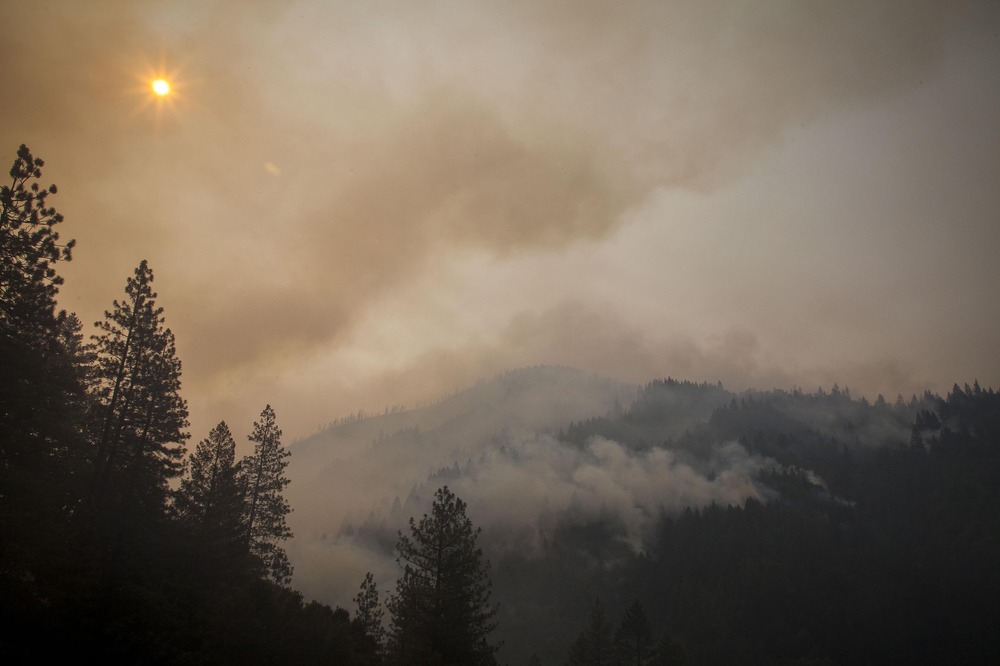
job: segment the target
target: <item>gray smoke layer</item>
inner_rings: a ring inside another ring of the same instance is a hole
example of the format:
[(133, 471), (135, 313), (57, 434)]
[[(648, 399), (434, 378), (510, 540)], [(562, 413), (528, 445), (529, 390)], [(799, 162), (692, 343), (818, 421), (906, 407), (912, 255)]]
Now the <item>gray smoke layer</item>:
[[(324, 485), (357, 487), (368, 506), (344, 513), (331, 507), (326, 515), (313, 514), (313, 520), (297, 519), (294, 526), (298, 535), (290, 552), (296, 569), (296, 585), (328, 602), (348, 605), (366, 571), (372, 571), (383, 589), (390, 589), (399, 574), (392, 549), (399, 531), (407, 532), (407, 519), (427, 513), (435, 489), (445, 484), (468, 504), (469, 517), (483, 529), (482, 546), (493, 559), (511, 551), (527, 556), (535, 555), (561, 524), (585, 524), (602, 519), (612, 519), (621, 529), (622, 538), (634, 551), (640, 551), (654, 521), (664, 515), (673, 515), (688, 507), (741, 505), (749, 498), (766, 500), (768, 491), (754, 481), (761, 471), (775, 467), (773, 461), (750, 454), (736, 442), (714, 445), (699, 462), (682, 461), (672, 452), (658, 447), (636, 452), (614, 441), (595, 437), (580, 448), (548, 435), (524, 432), (505, 435), (461, 451), (423, 447), (407, 436), (407, 447), (418, 446), (420, 463), (416, 465), (395, 446), (374, 445), (362, 454), (368, 464), (380, 468), (380, 480), (359, 484), (350, 458), (340, 459), (322, 475)], [(393, 496), (384, 494), (387, 488), (407, 488), (407, 493)]]

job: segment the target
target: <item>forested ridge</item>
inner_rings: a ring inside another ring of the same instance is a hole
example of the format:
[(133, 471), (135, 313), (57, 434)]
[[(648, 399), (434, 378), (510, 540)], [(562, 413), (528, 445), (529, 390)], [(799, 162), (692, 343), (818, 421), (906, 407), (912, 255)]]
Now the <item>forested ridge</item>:
[[(40, 185), (42, 162), (22, 146), (0, 194), (0, 297), (0, 657), (7, 663), (32, 663), (72, 651), (99, 660), (172, 664), (278, 663), (397, 664), (785, 664), (994, 663), (1000, 656), (1000, 409), (1000, 394), (977, 383), (956, 385), (945, 395), (853, 397), (848, 389), (728, 392), (721, 384), (656, 379), (605, 414), (573, 422), (518, 449), (506, 433), (489, 440), (482, 458), (445, 466), (391, 510), (410, 519), (396, 530), (379, 517), (343, 528), (337, 537), (393, 557), (401, 569), (393, 592), (381, 594), (371, 573), (362, 580), (352, 611), (307, 600), (293, 588), (294, 565), (284, 550), (289, 539), (288, 458), (275, 410), (265, 405), (250, 434), (254, 452), (237, 461), (232, 433), (223, 421), (191, 446), (175, 341), (153, 287), (153, 270), (142, 260), (90, 336), (75, 315), (58, 310), (59, 262), (71, 261), (74, 245), (59, 238), (54, 186)], [(452, 484), (539, 461), (536, 452), (558, 447), (598, 465), (602, 454), (685, 475), (663, 479), (659, 504), (554, 507), (533, 529), (530, 548), (493, 524), (474, 526)], [(373, 447), (420, 447), (422, 434), (413, 428), (381, 436)], [(453, 432), (466, 432), (459, 414), (446, 422)], [(506, 376), (508, 389), (527, 376)]]
[[(648, 663), (773, 664), (993, 663), (1000, 654), (1000, 642), (994, 629), (1000, 621), (1000, 579), (995, 564), (1000, 559), (1000, 395), (991, 389), (957, 385), (943, 398), (929, 393), (903, 401), (852, 399), (848, 391), (727, 393), (717, 386), (667, 380), (650, 383), (630, 411), (571, 425), (562, 436), (581, 444), (596, 435), (612, 436), (637, 448), (665, 446), (710, 470), (707, 443), (732, 439), (774, 462), (756, 476), (761, 497), (738, 505), (713, 504), (655, 518), (640, 549), (629, 546), (623, 517), (612, 512), (587, 522), (562, 521), (540, 557), (526, 558), (513, 554), (500, 561), (495, 579), (502, 607), (532, 609), (526, 616), (515, 611), (501, 617), (501, 626), (517, 635), (537, 633), (534, 644), (543, 645), (553, 626), (535, 630), (542, 617), (557, 617), (558, 649), (538, 652), (542, 663), (557, 663), (592, 627), (585, 610), (599, 600), (611, 628), (638, 601), (651, 623), (653, 639), (666, 640), (672, 659)], [(666, 432), (661, 417), (680, 404), (697, 401), (700, 395), (718, 403), (701, 424), (657, 441), (656, 432)], [(614, 645), (611, 632), (604, 632), (609, 651)], [(599, 663), (594, 658), (570, 663)]]

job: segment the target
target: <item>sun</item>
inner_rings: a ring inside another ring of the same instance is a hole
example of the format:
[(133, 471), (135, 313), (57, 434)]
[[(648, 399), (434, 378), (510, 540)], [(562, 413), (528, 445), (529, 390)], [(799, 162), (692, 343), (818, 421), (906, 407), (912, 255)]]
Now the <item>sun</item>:
[(158, 78), (153, 80), (151, 84), (152, 91), (159, 97), (163, 97), (167, 95), (171, 92), (171, 85), (166, 79)]
[(158, 129), (165, 123), (172, 123), (181, 119), (191, 106), (192, 100), (190, 95), (193, 85), (192, 81), (177, 64), (168, 65), (167, 58), (161, 54), (158, 64), (147, 60), (140, 60), (137, 67), (132, 72), (133, 86), (129, 88), (129, 92), (137, 101), (135, 113), (151, 112), (150, 116)]

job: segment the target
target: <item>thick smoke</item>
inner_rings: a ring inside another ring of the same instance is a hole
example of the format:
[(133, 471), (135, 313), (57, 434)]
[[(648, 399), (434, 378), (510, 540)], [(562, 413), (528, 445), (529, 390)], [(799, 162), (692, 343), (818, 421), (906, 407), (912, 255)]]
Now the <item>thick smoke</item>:
[[(766, 500), (769, 491), (754, 480), (761, 471), (775, 468), (775, 462), (748, 453), (738, 442), (716, 445), (702, 466), (679, 462), (673, 453), (660, 447), (638, 452), (605, 438), (596, 438), (579, 448), (545, 435), (531, 435), (496, 449), (481, 451), (475, 460), (443, 462), (441, 470), (413, 488), (403, 500), (379, 496), (382, 487), (394, 485), (389, 477), (368, 491), (369, 509), (337, 522), (338, 512), (329, 513), (325, 531), (299, 524), (300, 533), (291, 552), (296, 569), (296, 585), (328, 602), (347, 605), (366, 571), (372, 571), (386, 590), (399, 575), (392, 550), (398, 530), (407, 533), (407, 519), (427, 513), (434, 490), (445, 484), (467, 503), (470, 518), (484, 530), (481, 542), (488, 555), (495, 558), (512, 551), (529, 557), (537, 553), (562, 525), (584, 525), (608, 517), (621, 526), (621, 539), (637, 552), (643, 548), (653, 522), (665, 515), (675, 515), (687, 507), (741, 505), (749, 498)], [(389, 458), (381, 460), (384, 477), (398, 476), (399, 461)], [(327, 475), (326, 482), (337, 483), (342, 479)]]
[[(544, 523), (547, 515), (586, 523), (605, 513), (616, 516), (623, 522), (626, 540), (637, 550), (641, 549), (652, 520), (664, 515), (673, 515), (688, 507), (702, 507), (714, 503), (722, 505), (742, 505), (747, 498), (762, 499), (761, 490), (753, 483), (757, 472), (774, 464), (749, 453), (738, 443), (721, 444), (712, 451), (711, 469), (701, 470), (677, 460), (672, 452), (659, 448), (636, 452), (616, 442), (600, 437), (592, 439), (581, 449), (550, 438), (538, 437), (508, 448), (471, 467), (451, 484), (457, 494), (470, 497), (470, 513), (484, 525), (509, 531), (534, 525), (539, 537), (554, 525)], [(518, 550), (528, 553), (533, 551), (518, 544)]]
[[(909, 447), (913, 408), (852, 399), (849, 389), (833, 386), (828, 394), (781, 391), (731, 393), (719, 385), (668, 381), (652, 382), (642, 390), (567, 368), (542, 366), (509, 372), (422, 409), (391, 411), (375, 417), (346, 419), (292, 447), (289, 496), (296, 509), (290, 523), (296, 535), (291, 550), (298, 585), (332, 603), (347, 603), (367, 569), (386, 587), (399, 575), (393, 559), (398, 533), (408, 531), (408, 522), (428, 512), (435, 489), (446, 485), (467, 502), (470, 519), (483, 529), (480, 545), (495, 562), (507, 555), (530, 557), (580, 548), (573, 535), (601, 533), (602, 549), (612, 543), (621, 552), (640, 552), (653, 545), (659, 521), (693, 507), (742, 505), (749, 499), (766, 502), (776, 499), (788, 473), (813, 486), (812, 492), (834, 502), (823, 479), (812, 470), (793, 467), (778, 451), (828, 449), (833, 441), (858, 454), (871, 447)], [(732, 441), (740, 433), (750, 441)]]
[[(779, 2), (752, 9), (726, 2), (539, 3), (379, 3), (379, 8), (303, 0), (289, 3), (131, 3), (111, 1), (12, 3), (0, 28), (1, 83), (12, 93), (0, 112), (0, 139), (11, 151), (22, 141), (47, 159), (63, 193), (67, 236), (79, 239), (77, 258), (66, 270), (65, 304), (88, 322), (100, 316), (140, 257), (151, 260), (185, 366), (185, 388), (204, 428), (220, 418), (248, 424), (264, 402), (273, 402), (305, 432), (328, 411), (311, 395), (317, 390), (346, 401), (359, 386), (370, 391), (356, 400), (369, 405), (381, 376), (422, 364), (421, 353), (435, 353), (432, 339), (396, 363), (355, 364), (356, 376), (341, 378), (329, 358), (364, 353), (351, 346), (372, 310), (460, 254), (479, 253), (498, 262), (604, 240), (630, 222), (629, 214), (660, 191), (715, 192), (737, 180), (791, 128), (910, 89), (940, 66), (945, 37), (960, 9), (937, 2), (908, 3), (904, 12), (894, 2)], [(162, 61), (176, 75), (179, 100), (157, 118), (143, 103), (143, 76)], [(494, 371), (519, 349), (468, 342), (486, 370)], [(437, 370), (432, 386), (455, 386), (469, 380), (467, 365), (456, 361)], [(586, 348), (582, 358), (559, 361), (582, 365), (601, 352)], [(695, 333), (676, 336), (683, 346)]]

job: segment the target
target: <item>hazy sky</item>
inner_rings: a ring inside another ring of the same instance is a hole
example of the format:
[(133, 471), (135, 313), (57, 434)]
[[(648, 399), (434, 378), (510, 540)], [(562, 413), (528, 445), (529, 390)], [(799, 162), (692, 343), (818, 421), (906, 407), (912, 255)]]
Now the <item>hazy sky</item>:
[[(148, 259), (181, 355), (195, 441), (224, 418), (241, 440), (266, 402), (273, 404), (289, 441), (346, 412), (430, 400), (506, 368), (539, 363), (567, 364), (632, 382), (664, 376), (723, 382), (730, 388), (846, 385), (863, 394), (947, 390), (954, 381), (1000, 385), (1000, 3), (830, 1), (716, 2), (347, 2), (319, 1), (78, 2), (0, 0), (0, 157), (7, 163), (22, 142), (47, 161), (43, 181), (58, 183), (63, 236), (79, 240), (60, 302), (88, 323), (102, 316), (141, 258)], [(163, 70), (177, 94), (157, 104), (148, 92), (153, 73)]]

